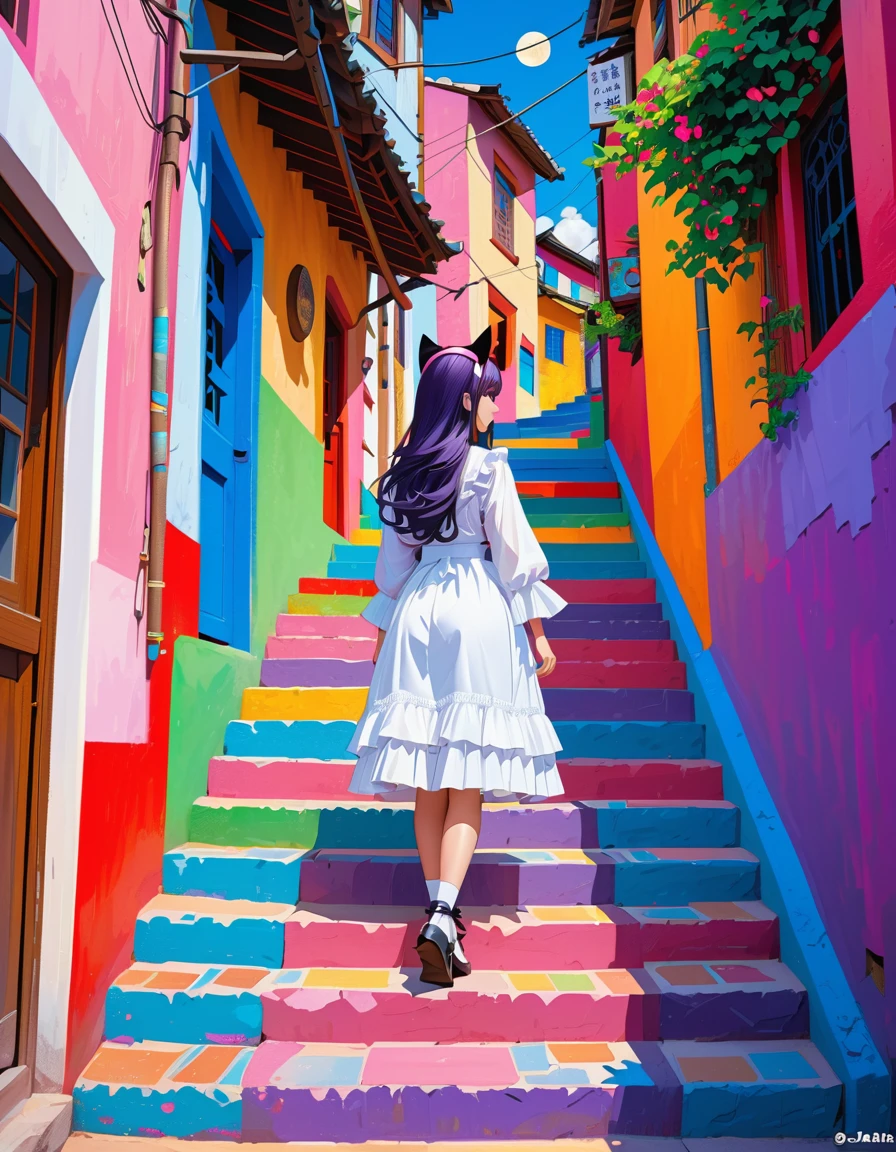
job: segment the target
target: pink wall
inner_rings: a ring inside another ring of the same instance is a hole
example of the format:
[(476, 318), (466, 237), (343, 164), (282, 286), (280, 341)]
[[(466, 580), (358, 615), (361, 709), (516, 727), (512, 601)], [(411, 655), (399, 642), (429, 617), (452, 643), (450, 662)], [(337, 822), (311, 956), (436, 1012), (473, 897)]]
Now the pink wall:
[(585, 271), (573, 262), (555, 254), (537, 244), (536, 249), (537, 255), (553, 268), (573, 281), (591, 291), (598, 291), (599, 285), (596, 274), (592, 275)]

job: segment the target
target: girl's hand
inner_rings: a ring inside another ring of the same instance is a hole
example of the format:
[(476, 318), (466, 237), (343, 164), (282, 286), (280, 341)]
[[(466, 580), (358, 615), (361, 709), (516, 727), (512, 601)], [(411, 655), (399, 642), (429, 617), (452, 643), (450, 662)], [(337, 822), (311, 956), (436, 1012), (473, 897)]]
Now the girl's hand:
[(378, 659), (387, 633), (382, 629), (378, 629), (375, 651), (373, 657), (373, 663), (376, 664)]
[(535, 650), (541, 662), (536, 674), (540, 678), (546, 677), (554, 671), (557, 661), (555, 656), (546, 637), (542, 635), (535, 637)]

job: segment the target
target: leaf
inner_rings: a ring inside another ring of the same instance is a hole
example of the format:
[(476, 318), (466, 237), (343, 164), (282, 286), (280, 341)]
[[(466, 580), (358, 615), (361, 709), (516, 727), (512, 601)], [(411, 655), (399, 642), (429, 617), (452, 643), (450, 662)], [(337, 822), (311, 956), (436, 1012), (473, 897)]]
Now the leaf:
[(745, 388), (749, 388), (755, 385), (757, 381), (755, 376), (751, 376), (746, 382), (744, 386)]
[(680, 247), (678, 243), (675, 239), (669, 239), (666, 243), (665, 247), (667, 251), (676, 251)]
[(788, 68), (778, 69), (774, 74), (778, 85), (784, 92), (789, 92), (794, 88), (795, 82), (795, 75)]
[(774, 154), (787, 145), (787, 139), (783, 136), (770, 136), (766, 142), (768, 149)]
[(739, 275), (746, 281), (748, 279), (753, 275), (755, 269), (754, 265), (750, 260), (735, 266), (734, 274)]
[(714, 268), (710, 267), (705, 269), (703, 276), (706, 283), (716, 286), (721, 292), (725, 292), (729, 286), (727, 280)]
[(748, 341), (754, 335), (756, 330), (761, 326), (759, 322), (751, 321), (746, 321), (741, 324), (737, 330), (737, 334), (747, 333)]

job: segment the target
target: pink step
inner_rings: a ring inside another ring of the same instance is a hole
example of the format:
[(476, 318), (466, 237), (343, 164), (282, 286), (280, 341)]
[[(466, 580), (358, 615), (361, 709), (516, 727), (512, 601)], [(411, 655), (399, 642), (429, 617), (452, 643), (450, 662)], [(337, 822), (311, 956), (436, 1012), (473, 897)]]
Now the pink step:
[[(565, 791), (563, 796), (554, 798), (553, 802), (589, 800), (723, 800), (721, 765), (710, 761), (632, 760), (574, 760), (559, 763), (559, 768)], [(347, 789), (355, 761), (334, 761), (266, 759), (218, 756), (209, 761), (208, 795), (223, 798), (300, 800), (338, 800), (359, 799)]]
[(552, 674), (542, 682), (545, 688), (649, 688), (682, 689), (687, 688), (686, 667), (682, 661), (619, 661), (607, 660), (602, 662), (588, 662), (560, 661)]
[[(498, 971), (575, 971), (587, 968), (636, 968), (653, 961), (774, 959), (779, 955), (778, 920), (761, 902), (692, 905), (681, 909), (598, 907), (463, 908), (467, 950), (482, 969)], [(285, 926), (284, 968), (320, 967), (413, 968), (417, 962), (414, 946), (424, 918), (421, 908), (300, 904)]]
[(654, 603), (656, 599), (655, 579), (650, 578), (570, 580), (566, 579), (549, 580), (548, 584), (553, 590), (570, 604), (617, 604), (628, 605), (640, 603)]
[(359, 616), (319, 616), (280, 614), (277, 619), (276, 636), (282, 637), (311, 636), (337, 638), (376, 638), (377, 629)]
[[(349, 638), (338, 636), (281, 636), (269, 636), (266, 647), (265, 654), (268, 659), (328, 659), (371, 660), (375, 649), (375, 638)], [(299, 617), (287, 617), (292, 620)]]
[(603, 662), (607, 660), (618, 661), (675, 661), (677, 654), (676, 645), (673, 640), (653, 639), (577, 639), (552, 638), (551, 646), (559, 662)]

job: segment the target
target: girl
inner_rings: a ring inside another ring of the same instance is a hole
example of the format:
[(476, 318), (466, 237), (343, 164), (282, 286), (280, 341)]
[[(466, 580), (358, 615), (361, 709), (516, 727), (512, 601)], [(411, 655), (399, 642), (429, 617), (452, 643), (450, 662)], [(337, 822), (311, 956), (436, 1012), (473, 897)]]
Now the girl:
[[(563, 792), (554, 756), (561, 746), (546, 714), (536, 677), (550, 674), (556, 662), (540, 622), (565, 608), (565, 601), (540, 582), (548, 576), (548, 565), (522, 510), (505, 450), (475, 446), (480, 431), (490, 435), (501, 387), (501, 374), (489, 359), (492, 332), (488, 328), (472, 346), (441, 349), (424, 336), (420, 352), (421, 373), (412, 421), (379, 485), (378, 498), (384, 530), (376, 568), (377, 594), (362, 615), (379, 629), (368, 701), (349, 748), (359, 756), (350, 786), (353, 792), (415, 799), (415, 837), (431, 903), (417, 945), (425, 982), (446, 986), (472, 970), (460, 944), (465, 932), (455, 903), (479, 837), (482, 798), (547, 798)], [(537, 667), (525, 629), (528, 621), (541, 664)]]

